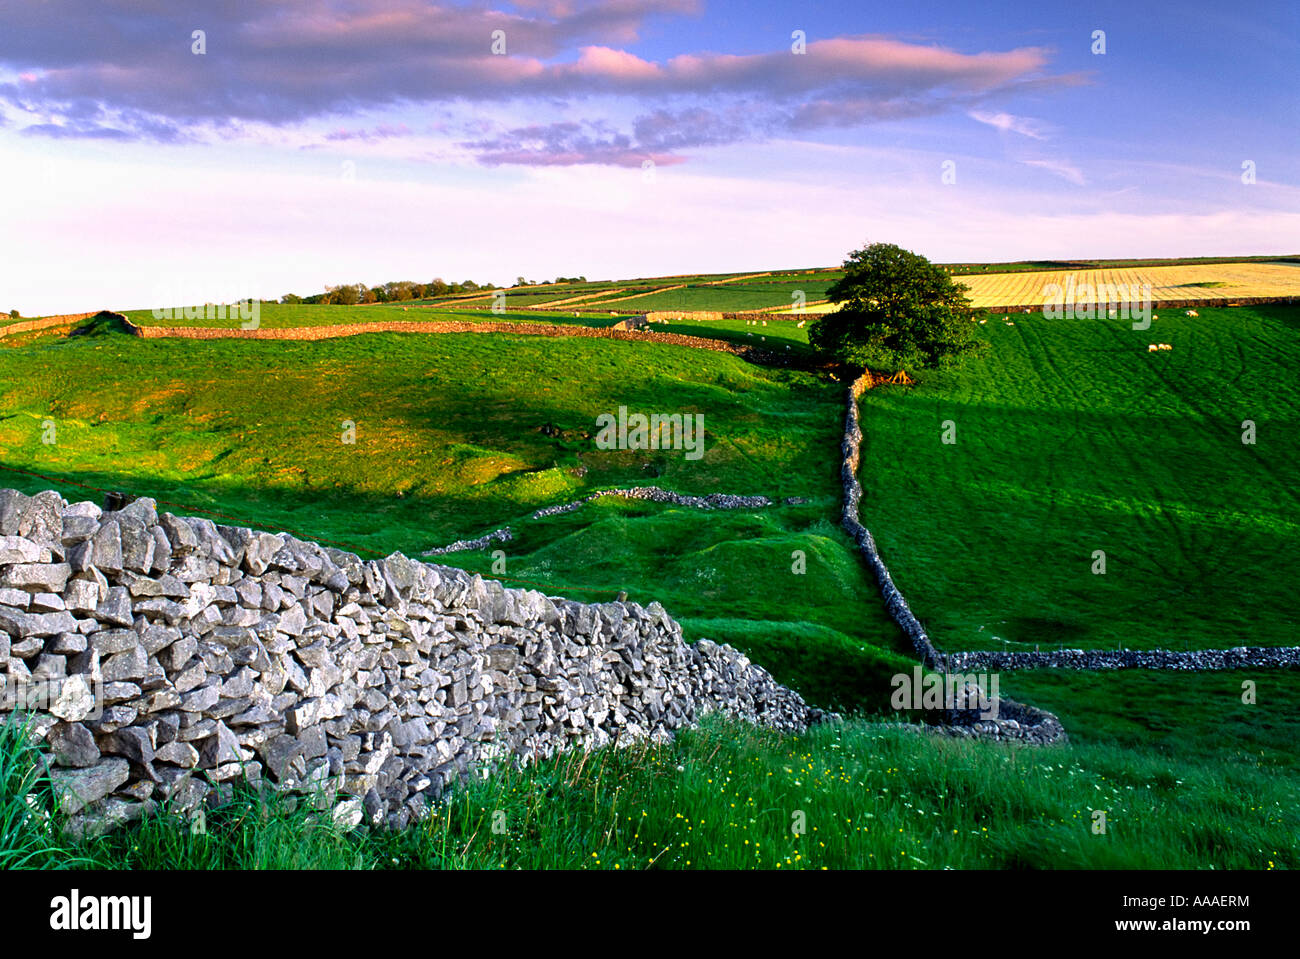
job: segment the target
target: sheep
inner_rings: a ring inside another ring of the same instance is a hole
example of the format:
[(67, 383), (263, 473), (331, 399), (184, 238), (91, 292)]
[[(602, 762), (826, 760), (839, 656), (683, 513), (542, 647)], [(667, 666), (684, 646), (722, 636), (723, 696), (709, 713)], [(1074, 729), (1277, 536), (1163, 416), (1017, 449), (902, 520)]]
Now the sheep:
[(1148, 344), (1148, 352), (1155, 352), (1160, 348), (1158, 344)]
[(1159, 348), (1162, 350), (1172, 350), (1172, 344), (1159, 344)]
[(981, 324), (986, 324), (988, 319), (984, 318), (986, 319), (980, 319), (979, 322)]
[(1185, 314), (1189, 317), (1198, 317), (1199, 313), (1194, 310), (1187, 310)]
[(797, 328), (803, 328), (805, 325), (807, 321), (805, 320), (800, 320), (797, 324)]

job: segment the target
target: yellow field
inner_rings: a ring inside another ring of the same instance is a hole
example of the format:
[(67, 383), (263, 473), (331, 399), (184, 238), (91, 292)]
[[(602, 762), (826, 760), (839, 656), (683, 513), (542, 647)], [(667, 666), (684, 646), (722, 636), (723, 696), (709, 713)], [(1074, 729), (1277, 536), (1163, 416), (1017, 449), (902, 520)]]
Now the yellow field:
[(955, 280), (969, 287), (968, 295), (975, 307), (1043, 307), (1046, 286), (1056, 284), (1064, 291), (1072, 276), (1075, 289), (1089, 283), (1095, 290), (1102, 284), (1111, 284), (1125, 288), (1150, 284), (1152, 303), (1194, 299), (1229, 301), (1245, 297), (1300, 296), (1300, 264), (1270, 263), (1241, 263), (1065, 271), (1048, 271), (958, 276)]
[[(1152, 303), (1187, 300), (1232, 300), (1251, 297), (1300, 296), (1300, 263), (1241, 263), (1063, 271), (1038, 271), (954, 276), (954, 280), (967, 286), (973, 307), (1042, 308), (1046, 299), (1045, 288), (1055, 282), (1065, 291), (1072, 276), (1075, 290), (1088, 283), (1096, 290), (1100, 284), (1138, 285), (1150, 284)], [(830, 312), (837, 308), (834, 304), (822, 303), (805, 307), (804, 312), (814, 314)], [(1206, 287), (1198, 284), (1221, 284)], [(793, 312), (787, 308), (780, 313)]]

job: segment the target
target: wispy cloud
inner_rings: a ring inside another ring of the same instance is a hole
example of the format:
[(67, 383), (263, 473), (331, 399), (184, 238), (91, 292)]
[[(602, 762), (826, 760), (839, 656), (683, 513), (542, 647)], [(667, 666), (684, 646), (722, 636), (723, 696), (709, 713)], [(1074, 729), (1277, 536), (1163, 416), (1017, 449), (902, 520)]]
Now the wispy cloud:
[(1019, 161), (1027, 165), (1042, 169), (1062, 179), (1080, 186), (1086, 185), (1085, 176), (1080, 169), (1066, 161), (1055, 159), (1037, 159), (1024, 159)]
[(970, 111), (967, 115), (978, 122), (991, 126), (1003, 132), (1013, 132), (1037, 140), (1044, 140), (1048, 138), (1044, 125), (1039, 121), (1032, 118), (1019, 116), (1004, 112)]
[(350, 129), (340, 128), (325, 134), (323, 139), (334, 142), (359, 141), (369, 143), (392, 139), (410, 137), (414, 135), (414, 131), (404, 124), (379, 124), (371, 129)]

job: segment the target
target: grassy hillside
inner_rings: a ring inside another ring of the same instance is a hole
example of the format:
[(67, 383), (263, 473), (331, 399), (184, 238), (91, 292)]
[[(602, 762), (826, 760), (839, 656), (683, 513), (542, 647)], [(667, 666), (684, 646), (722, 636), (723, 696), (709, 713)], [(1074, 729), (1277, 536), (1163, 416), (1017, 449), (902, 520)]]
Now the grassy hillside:
[[(1003, 648), (1004, 642), (1082, 647), (1191, 648), (1294, 644), (1297, 640), (1292, 563), (1300, 538), (1300, 469), (1294, 439), (1300, 424), (1300, 390), (1293, 372), (1300, 363), (1300, 309), (1277, 307), (1162, 312), (1149, 331), (1134, 331), (1126, 321), (1047, 320), (1018, 314), (1010, 326), (996, 317), (980, 328), (992, 348), (958, 371), (930, 374), (913, 392), (873, 391), (864, 396), (863, 520), (873, 531), (897, 582), (942, 648)], [(1242, 444), (1244, 420), (1256, 423), (1257, 443)], [(1096, 549), (1106, 553), (1106, 574), (1092, 573)], [(941, 443), (944, 422), (955, 424), (956, 444)], [(1170, 342), (1174, 350), (1148, 353), (1148, 342)]]
[[(53, 485), (71, 499), (103, 497), (76, 484), (152, 495), (173, 512), (209, 512), (224, 522), (289, 531), (374, 556), (400, 549), (409, 555), (506, 525), (515, 529), (504, 574), (492, 574), (489, 552), (453, 554), (440, 560), (575, 598), (606, 601), (624, 589), (643, 602), (657, 599), (682, 620), (689, 636), (729, 640), (820, 703), (843, 709), (879, 709), (887, 700), (889, 676), (900, 668), (900, 641), (849, 541), (836, 525), (839, 495), (834, 457), (843, 415), (841, 388), (807, 374), (752, 366), (726, 354), (629, 342), (475, 334), (428, 337), (378, 334), (318, 342), (144, 340), (113, 333), (97, 336), (24, 338), (0, 347), (0, 466), (0, 483), (32, 491)], [(634, 411), (703, 414), (707, 445), (702, 459), (688, 460), (681, 451), (599, 450), (594, 442), (596, 416), (622, 406)], [(808, 499), (807, 504), (721, 514), (604, 499), (573, 513), (534, 522), (528, 516), (539, 507), (572, 501), (600, 488), (651, 483), (693, 494), (725, 492)], [(794, 550), (807, 556), (807, 574), (792, 573)], [(41, 443), (46, 419), (56, 423), (57, 443)], [(356, 424), (356, 444), (342, 443), (345, 420)]]

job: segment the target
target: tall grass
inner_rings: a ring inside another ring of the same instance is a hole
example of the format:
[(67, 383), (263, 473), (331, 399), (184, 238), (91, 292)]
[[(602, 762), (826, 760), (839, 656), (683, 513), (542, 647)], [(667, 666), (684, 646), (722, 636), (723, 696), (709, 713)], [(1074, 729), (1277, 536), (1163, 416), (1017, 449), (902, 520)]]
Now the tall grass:
[[(166, 809), (102, 837), (83, 839), (62, 854), (105, 868), (587, 869), (1128, 868), (1295, 868), (1300, 862), (1296, 780), (1240, 764), (1180, 761), (1156, 750), (1097, 745), (1033, 748), (934, 737), (907, 726), (851, 721), (792, 737), (713, 717), (667, 744), (645, 742), (557, 756), (522, 769), (507, 766), (455, 790), (426, 820), (400, 832), (362, 827), (346, 832), (312, 802), (240, 785), (206, 812), (203, 830)], [(6, 834), (6, 847), (39, 852), (4, 856), (16, 868), (51, 864), (50, 846), (30, 816)], [(5, 768), (19, 769), (33, 757), (6, 739)], [(1095, 811), (1106, 812), (1106, 831), (1097, 831)]]
[(34, 741), (32, 717), (15, 712), (0, 718), (0, 870), (48, 868), (89, 864), (85, 856), (73, 850), (62, 834), (53, 785), (48, 773), (48, 761), (43, 751)]

